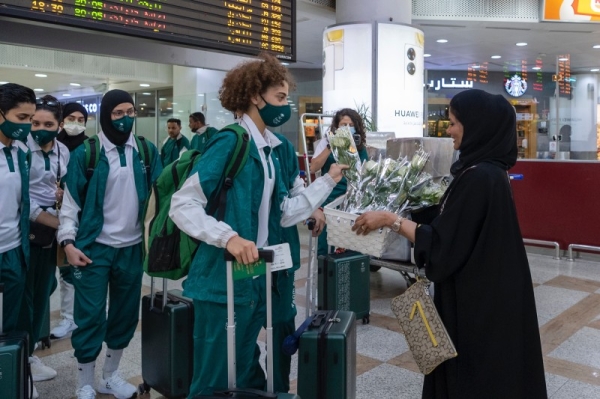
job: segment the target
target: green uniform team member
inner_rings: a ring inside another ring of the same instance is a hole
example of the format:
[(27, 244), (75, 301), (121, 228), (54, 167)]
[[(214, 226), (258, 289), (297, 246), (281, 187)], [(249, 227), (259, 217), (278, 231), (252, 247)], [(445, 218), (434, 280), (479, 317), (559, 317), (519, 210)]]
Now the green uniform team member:
[(197, 150), (201, 153), (203, 153), (208, 142), (218, 131), (217, 129), (208, 125), (205, 120), (205, 115), (201, 112), (195, 112), (189, 116), (189, 126), (194, 135), (191, 142), (191, 149)]
[[(7, 83), (0, 86), (0, 203), (2, 204), (0, 212), (0, 281), (4, 286), (4, 296), (2, 314), (3, 332), (8, 333), (18, 330), (19, 316), (26, 285), (26, 277), (29, 260), (29, 217), (30, 211), (29, 188), (29, 160), (28, 149), (24, 143), (30, 132), (32, 118), (35, 112), (36, 97), (32, 89), (17, 84)], [(32, 394), (34, 398), (38, 396), (34, 388)]]
[[(354, 136), (357, 148), (361, 161), (369, 160), (366, 148), (366, 135), (363, 121), (358, 112), (352, 109), (345, 108), (338, 111), (334, 117), (330, 128), (332, 132), (346, 125)], [(325, 135), (318, 145), (314, 152), (310, 167), (310, 173), (314, 173), (320, 169), (322, 174), (327, 173), (331, 165), (335, 163), (334, 157), (331, 151), (327, 135)], [(322, 205), (325, 206), (340, 196), (345, 194), (347, 189), (347, 182), (344, 177), (336, 186), (333, 191)], [(326, 255), (329, 251), (327, 243), (327, 231), (326, 225), (318, 239), (318, 255)]]
[[(57, 140), (66, 146), (71, 153), (88, 138), (85, 133), (88, 116), (88, 112), (84, 106), (78, 103), (67, 103), (63, 108), (63, 120), (61, 124), (62, 129), (57, 138)], [(55, 339), (64, 337), (77, 328), (73, 316), (74, 288), (72, 274), (72, 268), (68, 266), (59, 267), (60, 278), (59, 279), (61, 303), (60, 311), (61, 321), (50, 332), (50, 337)]]
[[(241, 117), (237, 121), (251, 135), (250, 151), (247, 161), (227, 194), (227, 206), (223, 221), (218, 221), (204, 211), (208, 199), (217, 188), (236, 143), (236, 134), (223, 132), (214, 137), (181, 189), (172, 196), (170, 216), (182, 231), (202, 241), (193, 261), (183, 293), (194, 300), (195, 321), (194, 330), (194, 374), (189, 399), (216, 387), (227, 387), (227, 353), (226, 322), (227, 318), (226, 273), (223, 255), (225, 247), (241, 263), (248, 264), (258, 260), (258, 248), (283, 242), (282, 227), (292, 226), (304, 220), (314, 212), (340, 179), (343, 167), (339, 165), (332, 166), (328, 175), (318, 180), (296, 197), (289, 198), (278, 158), (270, 150), (282, 142), (265, 127), (279, 126), (288, 120), (291, 112), (287, 98), (290, 85), (294, 85), (285, 67), (274, 56), (263, 54), (260, 60), (245, 62), (227, 73), (220, 91), (220, 99), (223, 107)], [(237, 387), (264, 389), (265, 377), (254, 356), (258, 334), (266, 320), (265, 297), (265, 276), (235, 281), (236, 347)]]
[[(56, 140), (61, 120), (61, 106), (56, 98), (47, 95), (37, 100), (35, 113), (32, 119), (31, 133), (28, 138), (27, 144), (31, 153), (30, 178), (30, 222), (57, 229), (59, 224), (56, 205), (62, 201), (63, 191), (58, 183), (66, 174), (70, 155), (68, 149)], [(30, 242), (30, 261), (24, 298), (21, 307), (19, 329), (28, 332), (30, 338), (28, 351), (32, 377), (34, 382), (52, 379), (57, 375), (56, 371), (45, 365), (37, 356), (33, 356), (34, 346), (41, 336), (52, 289), (55, 282), (56, 264), (56, 242), (53, 231), (45, 232), (54, 240), (48, 245), (34, 242)], [(31, 228), (31, 233), (37, 233), (35, 229)]]
[(167, 121), (167, 128), (168, 136), (163, 143), (163, 145), (160, 153), (161, 157), (162, 165), (165, 166), (179, 159), (180, 154), (190, 149), (190, 143), (188, 139), (181, 134), (181, 120), (179, 119), (172, 118)]
[[(136, 392), (136, 387), (124, 380), (118, 370), (121, 356), (134, 334), (138, 321), (143, 266), (142, 229), (141, 214), (150, 189), (147, 179), (153, 182), (162, 170), (156, 146), (146, 141), (149, 159), (143, 156), (144, 150), (142, 140), (135, 139), (132, 130), (136, 113), (132, 97), (123, 90), (111, 90), (103, 96), (100, 111), (100, 123), (102, 130), (95, 139), (100, 142), (100, 157), (89, 181), (87, 177), (86, 146), (81, 146), (73, 152), (69, 165), (60, 217), (58, 238), (72, 266), (75, 289), (74, 318), (78, 328), (73, 332), (71, 340), (78, 364), (78, 384), (76, 393), (78, 399), (94, 399), (96, 392), (93, 387), (95, 362), (105, 341), (107, 347), (102, 376), (97, 388), (98, 392), (113, 395), (119, 399), (131, 398)], [(111, 292), (108, 315), (106, 311), (107, 291)], [(147, 172), (144, 159), (152, 162)]]
[[(295, 323), (295, 317), (297, 313), (295, 303), (295, 271), (301, 267), (300, 242), (297, 226), (282, 228), (283, 242), (289, 243), (293, 262), (293, 268), (287, 270), (275, 272), (273, 276), (273, 340), (274, 346), (273, 350), (274, 362), (274, 388), (276, 392), (288, 392), (290, 388), (291, 355), (283, 354), (281, 348), (286, 337), (294, 333), (296, 328)], [(272, 149), (279, 160), (284, 183), (291, 197), (297, 196), (305, 189), (304, 180), (299, 177), (299, 167), (295, 149), (290, 141), (281, 134), (273, 133), (282, 143)], [(325, 225), (325, 217), (321, 209), (316, 209), (311, 217), (315, 219), (315, 226), (312, 232), (313, 236), (319, 235)], [(260, 356), (260, 350), (257, 344), (256, 356)]]

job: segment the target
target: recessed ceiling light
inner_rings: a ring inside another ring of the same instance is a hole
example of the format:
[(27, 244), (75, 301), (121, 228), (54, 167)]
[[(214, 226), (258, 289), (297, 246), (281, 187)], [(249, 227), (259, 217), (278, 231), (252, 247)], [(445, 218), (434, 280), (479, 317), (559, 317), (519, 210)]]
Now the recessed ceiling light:
[(64, 97), (70, 97), (71, 95), (72, 94), (70, 94), (66, 93), (61, 95)]
[(494, 55), (490, 57), (493, 59), (499, 59), (502, 57), (499, 55)]
[(596, 49), (600, 49), (600, 45), (594, 45), (593, 48)]
[(150, 84), (143, 83), (139, 85), (141, 86), (139, 87), (150, 87)]
[(600, 69), (598, 68), (594, 68), (589, 70), (592, 72), (596, 72), (600, 71)]
[(144, 92), (141, 94), (146, 95), (150, 95), (153, 93), (148, 92)]
[(481, 66), (477, 64), (476, 65), (472, 65), (472, 68), (475, 69), (479, 69)]
[(286, 62), (282, 62), (281, 64), (285, 66), (288, 66), (290, 64)]
[(516, 46), (527, 46), (527, 43), (525, 42), (520, 42), (516, 43)]
[(538, 66), (534, 66), (536, 67), (532, 67), (532, 70), (541, 70), (542, 68)]
[(205, 95), (203, 94), (198, 94), (198, 96), (202, 97)]
[(161, 101), (165, 101), (167, 99), (163, 97), (158, 99)]
[(45, 74), (44, 74), (39, 73), (34, 75), (37, 77), (44, 78), (48, 76)]
[(440, 39), (436, 41), (439, 43), (446, 43), (449, 41), (446, 39)]
[(0, 85), (7, 84), (10, 82), (1, 81), (3, 82), (0, 82)]
[(41, 88), (35, 88), (34, 91), (37, 92), (42, 92), (45, 90)]
[(70, 85), (75, 87), (79, 87), (82, 86), (78, 83), (70, 83)]
[(566, 57), (562, 57), (557, 60), (562, 61), (567, 61), (570, 59)]
[(432, 55), (427, 53), (423, 55), (424, 58), (431, 57), (431, 56)]

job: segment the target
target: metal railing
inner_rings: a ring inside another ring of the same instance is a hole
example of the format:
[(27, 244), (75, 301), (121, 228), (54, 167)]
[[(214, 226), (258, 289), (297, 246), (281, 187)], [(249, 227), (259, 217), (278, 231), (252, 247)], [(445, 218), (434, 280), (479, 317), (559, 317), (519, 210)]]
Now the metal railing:
[(529, 245), (539, 246), (546, 247), (554, 247), (555, 249), (555, 256), (552, 258), (558, 260), (562, 259), (561, 258), (560, 253), (560, 246), (558, 242), (539, 240), (532, 239), (528, 239), (524, 238), (523, 240), (524, 244)]
[(574, 261), (573, 254), (573, 249), (577, 249), (595, 252), (600, 252), (600, 247), (594, 246), (575, 244), (570, 244), (568, 247), (568, 256), (567, 260), (570, 261)]

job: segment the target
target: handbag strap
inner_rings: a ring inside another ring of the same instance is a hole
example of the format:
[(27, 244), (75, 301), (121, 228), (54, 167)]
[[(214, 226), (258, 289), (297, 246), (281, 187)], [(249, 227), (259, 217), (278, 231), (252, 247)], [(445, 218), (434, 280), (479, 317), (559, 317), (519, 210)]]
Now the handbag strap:
[(58, 141), (55, 141), (57, 148), (57, 175), (56, 179), (57, 187), (60, 182), (61, 178), (61, 162), (60, 145)]
[(461, 177), (468, 171), (478, 166), (474, 165), (466, 169), (458, 176), (455, 179), (452, 183), (450, 189), (444, 197), (444, 200), (440, 208), (440, 213), (439, 211), (440, 216), (442, 214), (448, 198), (454, 189), (454, 188)]

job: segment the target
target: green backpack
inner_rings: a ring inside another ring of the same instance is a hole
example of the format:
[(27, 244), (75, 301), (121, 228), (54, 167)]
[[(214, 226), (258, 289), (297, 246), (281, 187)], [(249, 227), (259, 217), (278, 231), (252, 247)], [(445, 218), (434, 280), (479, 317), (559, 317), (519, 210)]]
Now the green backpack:
[[(100, 141), (97, 135), (96, 135), (84, 140), (86, 173), (86, 177), (89, 182), (99, 161), (101, 149), (100, 148)], [(151, 152), (147, 142), (143, 136), (134, 135), (134, 137), (144, 165), (147, 183), (147, 187), (151, 187), (151, 167), (152, 161)]]
[[(144, 212), (144, 240), (146, 255), (144, 261), (144, 270), (150, 276), (177, 280), (187, 275), (200, 242), (181, 231), (169, 216), (172, 195), (179, 190), (200, 158), (201, 154), (198, 150), (190, 150), (183, 153), (179, 159), (166, 167), (155, 182)], [(244, 128), (237, 124), (231, 124), (218, 132), (233, 131), (237, 137), (236, 146), (218, 188), (208, 200), (206, 211), (208, 215), (214, 215), (218, 209), (216, 217), (220, 222), (224, 218), (226, 203), (227, 192), (232, 187), (234, 179), (245, 165), (249, 152), (250, 137)]]

